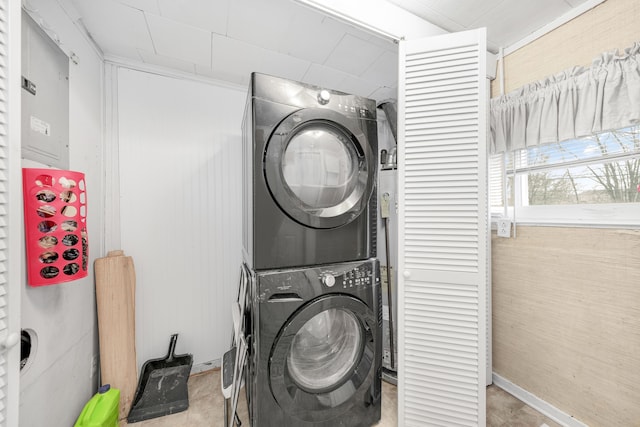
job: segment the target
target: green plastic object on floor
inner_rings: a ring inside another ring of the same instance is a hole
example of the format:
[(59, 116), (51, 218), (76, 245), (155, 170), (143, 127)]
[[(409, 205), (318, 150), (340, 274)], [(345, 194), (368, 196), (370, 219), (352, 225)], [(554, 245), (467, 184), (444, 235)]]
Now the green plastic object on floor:
[(74, 427), (118, 427), (118, 420), (120, 393), (120, 389), (111, 388), (109, 384), (105, 384), (99, 388), (98, 392), (89, 400), (83, 409)]

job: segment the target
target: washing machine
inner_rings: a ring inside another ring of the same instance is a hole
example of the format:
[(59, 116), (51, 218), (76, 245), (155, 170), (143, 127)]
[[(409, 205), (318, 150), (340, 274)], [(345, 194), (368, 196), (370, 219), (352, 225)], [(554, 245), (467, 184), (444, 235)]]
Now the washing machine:
[(261, 270), (324, 264), (375, 258), (376, 220), (377, 127), (375, 102), (369, 99), (332, 90), (253, 72), (243, 122), (243, 252), (245, 261), (252, 270)]
[(382, 331), (381, 302), (378, 260), (373, 259), (364, 261), (255, 273), (251, 294), (252, 335), (248, 365), (247, 394), (252, 427), (347, 427), (367, 427), (379, 422), (381, 414), (381, 371)]

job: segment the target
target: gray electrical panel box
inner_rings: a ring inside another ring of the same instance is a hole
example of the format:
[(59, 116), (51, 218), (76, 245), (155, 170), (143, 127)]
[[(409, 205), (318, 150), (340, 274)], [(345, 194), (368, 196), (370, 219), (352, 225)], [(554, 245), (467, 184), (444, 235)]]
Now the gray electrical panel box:
[(22, 18), (22, 157), (42, 163), (49, 166), (61, 169), (69, 169), (69, 60), (66, 55), (36, 23), (28, 14), (23, 11)]

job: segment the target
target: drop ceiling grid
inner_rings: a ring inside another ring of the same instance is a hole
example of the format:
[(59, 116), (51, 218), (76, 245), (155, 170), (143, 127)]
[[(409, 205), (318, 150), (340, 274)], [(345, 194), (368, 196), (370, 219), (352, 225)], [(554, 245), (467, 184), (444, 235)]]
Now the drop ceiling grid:
[(295, 6), (292, 2), (272, 1), (267, 2), (255, 0), (237, 0), (230, 3), (228, 21), (227, 36), (236, 39), (250, 43), (266, 49), (276, 50), (286, 36), (286, 29), (295, 12)]
[[(376, 88), (370, 96), (395, 92), (397, 67), (387, 59), (397, 55), (397, 45), (345, 22), (330, 17), (290, 0), (65, 0), (60, 4), (70, 9), (69, 16), (84, 21), (82, 23), (107, 56), (131, 59), (246, 85), (250, 71), (271, 72), (289, 78), (340, 89), (362, 95), (375, 85)], [(571, 9), (592, 0), (539, 0), (535, 2), (523, 2), (522, 0), (388, 0), (430, 22), (454, 32), (478, 27), (488, 27), (489, 47), (495, 53), (500, 46), (508, 46), (537, 30)], [(227, 37), (226, 45), (231, 45), (233, 39), (236, 48), (225, 47), (225, 40), (216, 37)]]
[(158, 2), (155, 0), (116, 0), (116, 2), (143, 11), (158, 14), (160, 13), (158, 6)]
[(351, 34), (345, 34), (341, 40), (323, 65), (340, 70), (355, 76), (359, 76), (383, 54), (383, 49)]
[(347, 75), (340, 85), (333, 88), (341, 91), (358, 95), (365, 97), (369, 97), (371, 93), (378, 89), (379, 85), (350, 75)]
[[(444, 1), (440, 0), (430, 0), (426, 2), (433, 10), (442, 16), (446, 17), (460, 25), (464, 29), (472, 29), (474, 23), (480, 18), (484, 18), (494, 14), (499, 9), (509, 2), (504, 0), (482, 0), (484, 1), (470, 0)], [(518, 1), (518, 5), (524, 2)]]
[(342, 84), (350, 75), (342, 71), (315, 63), (310, 66), (302, 80), (302, 81), (307, 83), (325, 87), (331, 89), (335, 89), (342, 86)]
[(160, 12), (159, 14), (169, 19), (223, 35), (227, 34), (227, 20), (229, 8), (229, 0), (157, 0)]
[(172, 57), (185, 61), (201, 65), (211, 65), (211, 32), (206, 30), (188, 25), (160, 16), (147, 13), (146, 16), (150, 32), (156, 52), (160, 55)]
[(224, 75), (226, 73), (239, 75), (243, 80), (248, 77), (251, 72), (258, 70), (263, 61), (266, 56), (266, 50), (252, 44), (220, 35), (213, 34), (212, 53), (212, 69), (214, 73), (220, 73)]
[(281, 45), (281, 52), (317, 63), (322, 64), (326, 61), (344, 35), (344, 32), (334, 30), (329, 23), (324, 20), (320, 16), (312, 17), (302, 15), (299, 19), (295, 19), (290, 22), (287, 29), (287, 37), (284, 38)]
[(385, 51), (372, 65), (365, 70), (361, 77), (365, 80), (372, 82), (379, 82), (385, 86), (393, 87), (397, 84), (398, 74), (398, 56), (397, 52)]
[(101, 48), (109, 53), (121, 54), (120, 49), (131, 52), (131, 48), (138, 48), (150, 51), (154, 50), (143, 12), (139, 10), (116, 2), (95, 0), (84, 0), (75, 3), (84, 25)]
[(283, 54), (271, 51), (266, 51), (268, 52), (263, 59), (262, 63), (258, 69), (265, 73), (281, 77), (298, 81), (302, 80), (307, 71), (311, 67), (311, 62)]

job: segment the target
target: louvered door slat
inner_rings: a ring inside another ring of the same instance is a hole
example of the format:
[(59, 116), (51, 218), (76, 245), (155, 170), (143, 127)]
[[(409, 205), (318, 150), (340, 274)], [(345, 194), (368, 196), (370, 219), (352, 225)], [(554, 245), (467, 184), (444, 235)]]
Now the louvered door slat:
[(14, 0), (0, 0), (0, 344), (0, 421), (0, 427), (18, 426), (19, 370), (20, 345), (15, 345), (19, 339), (19, 296), (21, 279), (20, 268), (21, 238), (20, 227), (21, 223), (20, 166), (20, 57), (20, 24), (21, 2)]
[(400, 242), (399, 267), (404, 274), (399, 283), (399, 391), (399, 426), (481, 426), (485, 424), (485, 357), (486, 218), (486, 124), (485, 35), (483, 29), (422, 40), (400, 42), (399, 127)]

